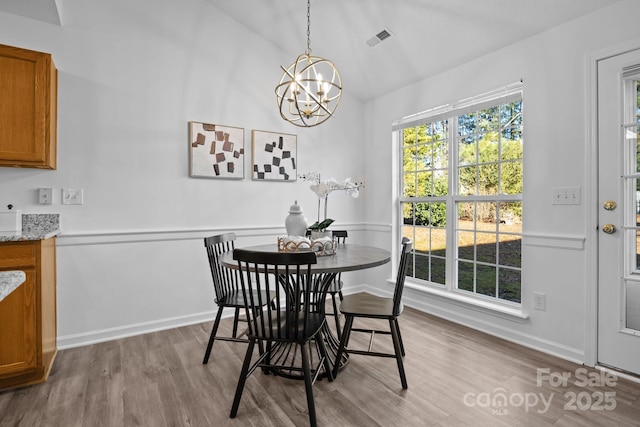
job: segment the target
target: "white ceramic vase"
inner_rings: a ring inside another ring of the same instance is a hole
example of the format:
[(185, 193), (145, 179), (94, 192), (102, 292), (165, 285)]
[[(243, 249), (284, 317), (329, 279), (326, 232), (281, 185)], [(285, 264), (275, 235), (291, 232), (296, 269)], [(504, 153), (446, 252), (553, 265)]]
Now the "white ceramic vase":
[(295, 204), (290, 207), (289, 214), (285, 220), (285, 225), (288, 236), (305, 236), (306, 231), (308, 224), (300, 206), (298, 205), (296, 199)]

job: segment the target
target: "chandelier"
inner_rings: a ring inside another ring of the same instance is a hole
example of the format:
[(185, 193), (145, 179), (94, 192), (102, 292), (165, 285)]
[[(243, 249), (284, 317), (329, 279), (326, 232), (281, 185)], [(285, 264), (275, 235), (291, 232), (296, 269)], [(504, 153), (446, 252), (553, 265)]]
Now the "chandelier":
[(310, 38), (310, 0), (307, 0), (307, 50), (297, 58), (293, 63), (286, 68), (282, 66), (283, 74), (275, 90), (281, 117), (294, 125), (302, 127), (311, 127), (321, 124), (333, 115), (339, 104), (342, 93), (342, 84), (340, 76), (336, 68), (332, 62), (321, 57), (311, 55)]

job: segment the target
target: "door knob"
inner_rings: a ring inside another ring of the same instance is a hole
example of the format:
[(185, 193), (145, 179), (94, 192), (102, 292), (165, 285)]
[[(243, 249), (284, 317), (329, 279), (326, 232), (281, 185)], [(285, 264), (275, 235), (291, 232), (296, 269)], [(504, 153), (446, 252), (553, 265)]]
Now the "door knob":
[(618, 204), (614, 201), (610, 200), (605, 202), (604, 202), (603, 206), (605, 210), (611, 211), (616, 209), (617, 205)]
[(616, 232), (616, 228), (615, 225), (611, 224), (606, 224), (602, 227), (602, 231), (607, 234), (612, 234)]

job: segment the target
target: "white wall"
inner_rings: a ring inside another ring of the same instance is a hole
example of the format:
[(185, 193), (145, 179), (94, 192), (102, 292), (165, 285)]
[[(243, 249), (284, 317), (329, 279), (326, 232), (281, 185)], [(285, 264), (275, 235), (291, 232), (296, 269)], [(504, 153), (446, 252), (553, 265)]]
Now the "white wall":
[[(587, 238), (586, 219), (590, 206), (551, 206), (551, 187), (580, 186), (587, 193), (586, 91), (586, 57), (592, 52), (640, 36), (635, 17), (640, 14), (640, 2), (628, 0), (363, 105), (346, 93), (337, 116), (318, 128), (300, 129), (283, 122), (278, 116), (273, 89), (280, 76), (279, 66), (294, 60), (227, 17), (206, 0), (161, 1), (147, 0), (65, 0), (62, 28), (0, 12), (0, 39), (2, 43), (52, 53), (59, 71), (59, 162), (57, 171), (0, 168), (0, 206), (11, 203), (28, 213), (60, 212), (63, 232), (58, 241), (58, 330), (61, 347), (213, 318), (215, 308), (201, 238), (226, 229), (239, 232), (239, 245), (270, 242), (281, 232), (288, 207), (297, 198), (310, 219), (314, 217), (315, 199), (305, 183), (268, 183), (249, 180), (247, 155), (245, 180), (225, 181), (188, 178), (187, 121), (194, 120), (245, 128), (245, 149), (250, 152), (250, 130), (257, 129), (297, 134), (300, 171), (318, 170), (327, 176), (365, 178), (367, 187), (357, 201), (332, 195), (329, 214), (352, 232), (353, 239), (391, 248), (396, 240), (391, 228), (394, 205), (391, 123), (398, 118), (524, 79), (526, 141), (523, 306), (530, 316), (523, 324), (434, 298), (414, 289), (406, 290), (408, 304), (576, 361), (584, 360), (587, 252), (594, 243)], [(37, 206), (36, 188), (82, 187), (86, 193), (84, 206), (62, 206), (57, 192), (54, 206)], [(390, 265), (351, 278), (348, 283), (391, 276)], [(532, 292), (547, 293), (547, 312), (531, 311)], [(425, 55), (425, 61), (438, 60)]]
[[(284, 218), (296, 198), (310, 221), (316, 218), (316, 199), (306, 183), (257, 182), (250, 179), (251, 129), (297, 134), (299, 171), (318, 171), (325, 177), (364, 179), (362, 103), (345, 92), (337, 116), (318, 128), (304, 129), (289, 124), (279, 117), (274, 90), (281, 76), (280, 66), (294, 60), (229, 18), (207, 0), (109, 0), (65, 0), (62, 27), (0, 12), (0, 41), (5, 44), (52, 53), (59, 72), (58, 170), (0, 168), (0, 207), (10, 203), (27, 213), (60, 212), (63, 233), (58, 239), (58, 332), (61, 347), (214, 317), (215, 305), (202, 237), (222, 231), (237, 230), (242, 245), (273, 241), (284, 232)], [(188, 176), (188, 125), (190, 120), (245, 128), (245, 180), (194, 179)], [(365, 190), (357, 201), (339, 193), (330, 197), (329, 214), (340, 225), (353, 230), (356, 239), (368, 194)], [(61, 187), (84, 188), (84, 206), (60, 205)], [(56, 195), (52, 206), (37, 205), (36, 190), (40, 187), (53, 187)]]
[[(442, 316), (572, 360), (585, 361), (586, 298), (588, 251), (596, 243), (589, 240), (586, 229), (588, 212), (596, 207), (586, 205), (588, 193), (594, 194), (587, 173), (587, 57), (598, 50), (640, 37), (640, 29), (636, 19), (640, 14), (640, 2), (631, 0), (619, 2), (610, 7), (410, 86), (396, 91), (366, 104), (365, 111), (368, 118), (367, 137), (374, 147), (367, 152), (368, 184), (389, 196), (369, 200), (366, 221), (372, 224), (388, 224), (395, 208), (391, 174), (375, 174), (374, 170), (391, 170), (393, 165), (389, 153), (392, 122), (405, 116), (493, 90), (522, 79), (524, 83), (525, 149), (523, 280), (523, 309), (530, 317), (525, 321), (516, 321), (478, 311), (474, 308), (444, 300), (412, 288), (406, 294), (408, 304)], [(577, 186), (582, 188), (583, 202), (580, 206), (559, 206), (551, 204), (551, 187)], [(541, 292), (547, 294), (547, 311), (532, 310), (532, 292)]]

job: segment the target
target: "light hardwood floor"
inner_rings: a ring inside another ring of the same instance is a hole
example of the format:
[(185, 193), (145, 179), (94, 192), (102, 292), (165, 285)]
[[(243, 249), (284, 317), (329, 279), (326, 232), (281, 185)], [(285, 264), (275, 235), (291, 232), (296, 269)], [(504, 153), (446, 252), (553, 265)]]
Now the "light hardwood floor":
[[(607, 387), (598, 372), (590, 369), (583, 372), (580, 366), (407, 308), (399, 320), (406, 349), (405, 365), (409, 388), (402, 391), (395, 360), (354, 356), (335, 381), (320, 380), (313, 385), (319, 426), (640, 426), (640, 384), (621, 379), (607, 378)], [(216, 342), (208, 366), (201, 363), (211, 324), (206, 323), (58, 352), (48, 383), (0, 393), (0, 426), (243, 426), (306, 426), (308, 421), (303, 383), (256, 372), (248, 379), (237, 418), (229, 419), (229, 413), (245, 347), (242, 343)], [(391, 350), (390, 337), (380, 336), (375, 339), (379, 349)], [(366, 338), (353, 332), (352, 347), (366, 346)], [(223, 320), (222, 332), (229, 333), (231, 319)], [(566, 383), (549, 384), (563, 376), (572, 375)], [(506, 397), (506, 404), (501, 405), (500, 397)]]

